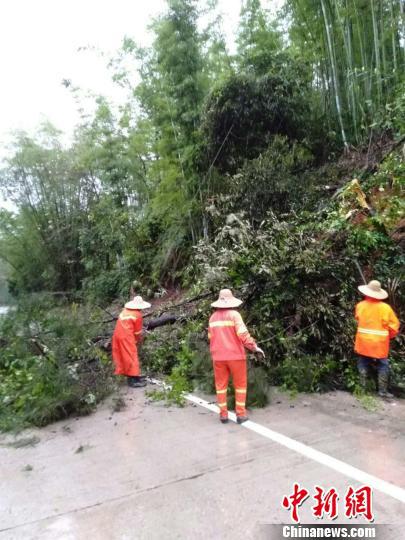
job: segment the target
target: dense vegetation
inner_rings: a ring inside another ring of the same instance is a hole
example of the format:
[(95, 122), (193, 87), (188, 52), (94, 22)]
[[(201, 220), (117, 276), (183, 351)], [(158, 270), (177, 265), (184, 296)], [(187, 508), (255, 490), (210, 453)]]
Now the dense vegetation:
[(7, 276), (8, 272), (6, 266), (2, 260), (0, 258), (0, 305), (4, 305), (8, 304), (12, 302), (12, 298), (10, 293), (8, 289)]
[[(18, 300), (18, 309), (1, 324), (0, 428), (10, 427), (13, 415), (24, 423), (43, 423), (68, 413), (88, 408), (107, 393), (111, 385), (107, 356), (97, 345), (97, 337), (112, 330), (96, 326), (103, 320), (101, 309), (115, 299), (126, 300), (132, 282), (145, 297), (175, 287), (200, 292), (230, 286), (246, 299), (245, 317), (265, 349), (272, 365), (252, 366), (250, 397), (252, 403), (263, 404), (268, 380), (294, 390), (311, 391), (336, 387), (354, 389), (356, 384), (352, 347), (353, 329), (352, 312), (361, 278), (380, 278), (398, 312), (404, 315), (404, 292), (399, 285), (404, 264), (404, 155), (405, 101), (403, 93), (405, 51), (400, 1), (324, 0), (287, 0), (279, 19), (270, 21), (259, 0), (243, 1), (235, 55), (229, 54), (214, 0), (202, 7), (195, 0), (167, 0), (167, 10), (152, 23), (153, 47), (144, 50), (128, 37), (110, 64), (115, 81), (129, 89), (128, 103), (117, 111), (100, 95), (95, 115), (78, 124), (72, 144), (66, 149), (57, 130), (45, 124), (34, 137), (20, 132), (1, 175), (1, 186), (19, 212), (0, 211), (0, 254), (9, 267), (9, 290)], [(151, 337), (144, 351), (144, 364), (152, 371), (168, 374), (178, 389), (186, 389), (191, 381), (209, 390), (211, 375), (204, 330), (210, 306), (206, 300), (188, 316), (189, 323)], [(404, 385), (403, 337), (392, 346), (392, 383)], [(133, 84), (135, 71), (141, 82)]]

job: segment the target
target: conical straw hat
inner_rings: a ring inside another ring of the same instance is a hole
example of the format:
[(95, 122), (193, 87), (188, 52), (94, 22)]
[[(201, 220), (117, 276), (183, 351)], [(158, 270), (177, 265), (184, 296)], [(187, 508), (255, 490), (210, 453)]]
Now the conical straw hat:
[(244, 302), (234, 297), (232, 291), (229, 289), (222, 289), (219, 294), (218, 300), (211, 304), (212, 307), (219, 308), (235, 308), (241, 305)]
[(388, 293), (381, 288), (380, 282), (376, 280), (372, 280), (366, 285), (358, 286), (359, 291), (363, 294), (369, 297), (381, 300), (388, 298)]
[(135, 296), (132, 301), (129, 302), (125, 304), (125, 308), (130, 309), (136, 309), (140, 310), (147, 309), (151, 307), (151, 304), (143, 300), (141, 296)]

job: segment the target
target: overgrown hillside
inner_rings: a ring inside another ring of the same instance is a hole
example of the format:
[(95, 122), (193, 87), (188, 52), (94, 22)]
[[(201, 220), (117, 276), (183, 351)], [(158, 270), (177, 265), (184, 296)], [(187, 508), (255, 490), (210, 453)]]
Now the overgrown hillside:
[[(266, 364), (252, 365), (250, 403), (263, 405), (268, 383), (279, 384), (293, 390), (315, 391), (336, 387), (354, 390), (357, 383), (353, 352), (353, 308), (358, 298), (357, 285), (371, 278), (379, 279), (390, 292), (390, 301), (402, 318), (405, 310), (403, 286), (404, 250), (404, 52), (399, 2), (311, 2), (288, 0), (279, 19), (270, 21), (259, 0), (243, 1), (235, 55), (229, 54), (215, 3), (189, 0), (167, 0), (167, 11), (153, 22), (154, 45), (146, 51), (128, 37), (111, 64), (116, 82), (129, 88), (128, 104), (116, 114), (103, 96), (98, 98), (96, 115), (78, 126), (70, 148), (63, 147), (60, 133), (47, 124), (34, 136), (19, 134), (0, 179), (3, 190), (18, 208), (18, 213), (0, 212), (0, 255), (10, 266), (9, 288), (20, 304), (16, 312), (1, 322), (0, 428), (10, 428), (15, 421), (41, 424), (75, 411), (88, 410), (112, 388), (110, 362), (105, 346), (113, 326), (109, 305), (127, 300), (131, 287), (145, 296), (164, 298), (165, 290), (181, 289), (192, 297), (229, 286), (245, 299), (244, 317), (267, 353)], [(205, 335), (210, 299), (209, 295), (186, 311), (174, 327), (163, 328), (148, 336), (143, 353), (144, 366), (151, 372), (169, 375), (177, 391), (195, 385), (209, 390), (212, 379)], [(405, 384), (403, 336), (392, 345), (392, 385), (399, 393)], [(141, 83), (133, 85), (133, 72), (139, 72)]]

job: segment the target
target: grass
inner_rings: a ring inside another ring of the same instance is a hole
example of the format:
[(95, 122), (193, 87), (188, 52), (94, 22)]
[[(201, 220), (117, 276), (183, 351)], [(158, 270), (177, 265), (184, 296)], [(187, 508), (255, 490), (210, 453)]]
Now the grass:
[(112, 408), (112, 412), (115, 413), (119, 412), (125, 409), (126, 408), (126, 404), (125, 399), (121, 396), (119, 395), (113, 398)]
[(370, 412), (376, 412), (379, 408), (379, 403), (377, 399), (371, 394), (365, 391), (359, 386), (357, 386), (354, 392), (354, 396), (364, 409)]
[(32, 437), (27, 437), (15, 440), (15, 441), (6, 444), (6, 447), (7, 446), (18, 449), (18, 448), (33, 447), (37, 445), (40, 441), (40, 438), (36, 436), (30, 436)]

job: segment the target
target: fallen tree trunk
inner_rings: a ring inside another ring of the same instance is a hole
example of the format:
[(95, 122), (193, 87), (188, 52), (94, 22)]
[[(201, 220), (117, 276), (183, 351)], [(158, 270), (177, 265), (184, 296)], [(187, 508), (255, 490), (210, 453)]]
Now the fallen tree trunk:
[[(155, 319), (151, 319), (145, 326), (145, 330), (150, 331), (162, 326), (169, 324), (173, 324), (180, 321), (184, 319), (184, 317), (179, 317), (172, 314), (165, 314)], [(111, 335), (101, 335), (93, 337), (92, 341), (95, 345), (102, 348), (106, 350), (111, 350)]]
[[(183, 306), (209, 297), (213, 295), (213, 293), (211, 292), (206, 292), (196, 296), (182, 301), (176, 304), (168, 305), (163, 308), (160, 312), (159, 315), (161, 315), (166, 311), (169, 309), (172, 310)], [(150, 317), (155, 314), (152, 312), (147, 314), (142, 317), (145, 319)]]
[(148, 330), (152, 330), (159, 327), (163, 326), (167, 324), (172, 324), (179, 320), (179, 317), (176, 316), (172, 314), (165, 314), (155, 319), (151, 319), (144, 327)]

